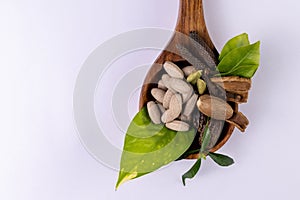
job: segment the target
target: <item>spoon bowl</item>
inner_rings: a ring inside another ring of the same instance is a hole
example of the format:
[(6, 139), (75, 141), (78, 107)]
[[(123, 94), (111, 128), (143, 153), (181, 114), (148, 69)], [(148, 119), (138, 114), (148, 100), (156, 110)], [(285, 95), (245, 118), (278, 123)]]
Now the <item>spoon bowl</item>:
[[(157, 87), (157, 83), (161, 76), (165, 72), (163, 68), (163, 62), (170, 61), (176, 64), (182, 68), (182, 67), (190, 65), (186, 60), (182, 58), (177, 50), (176, 46), (179, 44), (188, 44), (188, 38), (191, 33), (196, 33), (206, 44), (213, 53), (217, 59), (218, 53), (209, 36), (207, 28), (205, 22), (203, 10), (203, 4), (202, 0), (180, 0), (179, 13), (177, 23), (174, 34), (165, 49), (162, 51), (149, 70), (146, 76), (141, 92), (140, 96), (139, 109), (143, 108), (148, 102), (153, 100), (151, 93), (151, 89)], [(228, 140), (232, 134), (234, 126), (226, 122), (225, 123), (222, 132), (216, 144), (210, 151), (214, 152), (221, 148)], [(192, 154), (187, 157), (187, 159), (196, 159), (200, 156), (197, 154)], [(234, 112), (238, 112), (238, 105), (235, 103), (231, 103), (234, 110)], [(187, 37), (181, 37), (181, 35), (185, 35)], [(172, 49), (172, 51), (168, 50)]]

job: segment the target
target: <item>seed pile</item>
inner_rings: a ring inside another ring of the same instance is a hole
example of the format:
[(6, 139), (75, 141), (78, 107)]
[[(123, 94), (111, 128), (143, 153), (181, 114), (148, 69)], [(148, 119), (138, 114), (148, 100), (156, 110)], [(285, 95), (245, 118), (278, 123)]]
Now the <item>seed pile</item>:
[[(164, 63), (163, 67), (166, 73), (162, 75), (161, 80), (158, 81), (158, 87), (151, 90), (152, 95), (156, 101), (151, 101), (147, 103), (147, 107), (149, 115), (153, 123), (158, 124), (164, 123), (166, 127), (172, 130), (179, 131), (188, 131), (190, 128), (190, 123), (192, 119), (192, 114), (196, 107), (196, 104), (199, 96), (198, 94), (203, 94), (206, 89), (206, 83), (201, 79), (201, 71), (197, 71), (193, 66), (189, 66), (185, 67), (181, 70), (177, 65), (168, 61)], [(198, 85), (197, 95), (194, 91), (193, 85), (191, 84)]]

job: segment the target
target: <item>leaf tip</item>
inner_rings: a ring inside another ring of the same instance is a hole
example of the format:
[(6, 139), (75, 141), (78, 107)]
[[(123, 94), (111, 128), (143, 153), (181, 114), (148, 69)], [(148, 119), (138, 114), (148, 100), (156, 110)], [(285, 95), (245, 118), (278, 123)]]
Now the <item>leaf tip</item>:
[(182, 175), (182, 182), (185, 187), (186, 185), (185, 179), (187, 179), (183, 176), (185, 175)]

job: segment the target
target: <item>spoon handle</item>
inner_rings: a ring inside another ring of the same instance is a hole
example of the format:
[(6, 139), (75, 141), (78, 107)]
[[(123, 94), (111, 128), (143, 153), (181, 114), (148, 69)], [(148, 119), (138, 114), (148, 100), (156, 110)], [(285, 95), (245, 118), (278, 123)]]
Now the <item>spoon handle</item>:
[(199, 35), (207, 44), (213, 51), (215, 48), (209, 36), (205, 22), (203, 8), (203, 4), (202, 0), (180, 0), (180, 2), (179, 13), (176, 27), (176, 31), (183, 33), (187, 35), (192, 31), (196, 31)]

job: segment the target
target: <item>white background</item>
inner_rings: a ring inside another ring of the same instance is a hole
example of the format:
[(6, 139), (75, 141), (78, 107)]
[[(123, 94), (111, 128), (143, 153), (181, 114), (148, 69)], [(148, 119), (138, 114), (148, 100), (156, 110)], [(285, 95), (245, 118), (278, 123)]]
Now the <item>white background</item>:
[[(251, 41), (261, 40), (261, 66), (253, 80), (253, 87), (250, 94), (249, 103), (241, 106), (241, 110), (247, 115), (251, 123), (244, 135), (236, 131), (230, 141), (220, 151), (235, 158), (236, 164), (229, 168), (223, 169), (208, 161), (203, 164), (200, 174), (183, 188), (180, 177), (193, 163), (189, 161), (178, 162), (164, 169), (124, 185), (115, 193), (114, 188), (117, 172), (100, 164), (88, 154), (81, 144), (76, 132), (76, 127), (73, 119), (72, 98), (76, 77), (82, 64), (90, 53), (100, 44), (113, 36), (133, 29), (147, 27), (174, 28), (178, 9), (178, 1), (170, 0), (112, 0), (108, 1), (90, 0), (53, 0), (49, 1), (33, 0), (0, 0), (0, 125), (0, 199), (17, 200), (55, 200), (144, 199), (186, 199), (191, 198), (223, 200), (244, 199), (287, 199), (292, 200), (299, 199), (299, 190), (300, 180), (298, 146), (300, 138), (299, 113), (299, 74), (300, 43), (299, 36), (300, 2), (293, 0), (280, 1), (276, 0), (204, 0), (207, 25), (212, 39), (219, 51), (228, 39), (242, 32), (249, 33)], [(154, 54), (151, 61), (156, 58)]]

